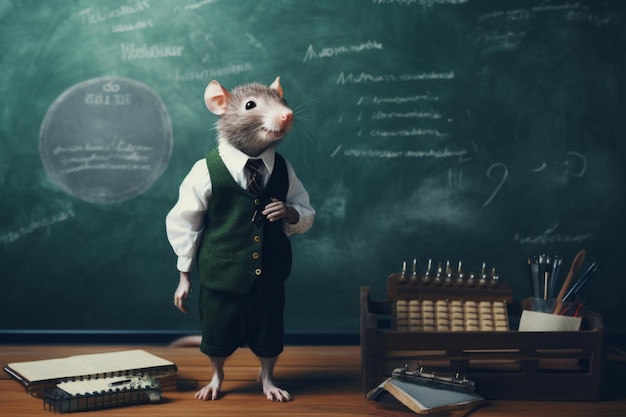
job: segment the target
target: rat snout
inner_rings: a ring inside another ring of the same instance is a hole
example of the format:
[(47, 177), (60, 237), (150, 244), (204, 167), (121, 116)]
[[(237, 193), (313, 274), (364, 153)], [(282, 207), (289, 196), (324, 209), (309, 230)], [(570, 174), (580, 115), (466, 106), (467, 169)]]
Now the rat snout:
[(281, 120), (287, 122), (291, 122), (293, 119), (293, 112), (290, 110), (288, 110), (283, 113), (281, 117)]
[(279, 122), (280, 130), (287, 132), (290, 129), (294, 119), (293, 112), (290, 110), (284, 112), (280, 115)]
[(294, 118), (293, 112), (289, 109), (275, 114), (274, 116), (267, 119), (265, 125), (262, 129), (263, 130), (265, 139), (271, 141), (275, 141), (283, 137), (291, 128), (293, 124)]

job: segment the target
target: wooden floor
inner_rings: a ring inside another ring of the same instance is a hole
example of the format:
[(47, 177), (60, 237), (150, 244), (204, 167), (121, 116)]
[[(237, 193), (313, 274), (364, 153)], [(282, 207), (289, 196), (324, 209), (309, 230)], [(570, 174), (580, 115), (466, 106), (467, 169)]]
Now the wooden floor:
[[(367, 401), (362, 393), (360, 381), (360, 355), (358, 346), (333, 346), (297, 347), (286, 347), (279, 360), (275, 374), (278, 385), (287, 390), (293, 395), (293, 401), (286, 403), (272, 403), (265, 399), (256, 380), (258, 366), (256, 358), (246, 349), (240, 349), (226, 363), (226, 379), (223, 386), (223, 394), (219, 400), (205, 402), (194, 399), (194, 392), (166, 391), (162, 403), (93, 411), (88, 415), (115, 416), (126, 416), (144, 415), (169, 417), (174, 416), (282, 416), (317, 417), (321, 415), (338, 416), (411, 416), (415, 413), (385, 408), (379, 404)], [(0, 365), (15, 362), (63, 357), (80, 354), (97, 353), (140, 348), (177, 363), (178, 368), (178, 378), (196, 380), (202, 385), (207, 383), (211, 373), (207, 358), (194, 347), (128, 346), (25, 346), (8, 345), (0, 347)], [(626, 416), (626, 385), (614, 366), (608, 366), (610, 382), (605, 400), (597, 402), (546, 402), (490, 401), (473, 411), (470, 416), (529, 416), (581, 417)], [(0, 372), (0, 416), (35, 416), (50, 415), (49, 411), (43, 411), (43, 401), (30, 396), (19, 383), (13, 380), (4, 372)]]

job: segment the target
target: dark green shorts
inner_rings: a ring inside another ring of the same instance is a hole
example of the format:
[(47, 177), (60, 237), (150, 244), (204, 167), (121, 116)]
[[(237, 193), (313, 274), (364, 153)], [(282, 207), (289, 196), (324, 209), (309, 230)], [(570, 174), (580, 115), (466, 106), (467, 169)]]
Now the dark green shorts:
[(228, 357), (239, 347), (248, 345), (255, 355), (266, 358), (275, 357), (282, 352), (284, 345), (284, 312), (285, 294), (284, 285), (281, 284), (271, 288), (263, 286), (263, 292), (259, 292), (256, 285), (248, 294), (242, 296), (213, 291), (201, 285), (199, 308), (203, 331), (200, 350), (208, 356), (217, 357)]

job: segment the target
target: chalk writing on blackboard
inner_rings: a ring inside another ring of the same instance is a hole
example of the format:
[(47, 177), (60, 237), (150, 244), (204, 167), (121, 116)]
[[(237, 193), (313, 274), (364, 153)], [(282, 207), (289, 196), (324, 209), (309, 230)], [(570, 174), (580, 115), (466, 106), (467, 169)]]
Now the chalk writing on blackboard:
[(141, 1), (129, 2), (129, 4), (120, 6), (119, 8), (111, 9), (107, 10), (95, 8), (89, 8), (82, 10), (78, 13), (81, 18), (84, 25), (93, 25), (104, 22), (110, 19), (118, 18), (119, 17), (143, 12), (150, 8), (150, 3), (146, 0)]
[(12, 243), (41, 229), (48, 228), (58, 223), (64, 222), (75, 217), (73, 210), (66, 210), (48, 216), (35, 219), (26, 224), (7, 232), (0, 233), (0, 242), (5, 244)]
[[(415, 150), (388, 150), (366, 149), (359, 149), (352, 148), (343, 150), (343, 154), (345, 157), (368, 158), (433, 158), (437, 159), (450, 158), (456, 158), (460, 160), (463, 157), (467, 155), (468, 151), (465, 149), (452, 150), (447, 148), (439, 149)], [(339, 150), (337, 148), (333, 154)]]
[(391, 73), (377, 74), (363, 72), (357, 73), (349, 73), (341, 72), (337, 77), (336, 84), (340, 85), (353, 84), (366, 84), (373, 83), (396, 82), (422, 81), (427, 80), (446, 80), (453, 79), (455, 75), (454, 71), (437, 72), (435, 71), (428, 71), (428, 72), (394, 74)]
[(152, 19), (149, 19), (144, 21), (139, 21), (132, 24), (121, 24), (113, 25), (112, 30), (113, 33), (129, 32), (148, 29), (154, 27)]
[(121, 47), (122, 60), (125, 61), (149, 59), (170, 58), (178, 58), (183, 56), (184, 46), (178, 45), (149, 45), (145, 44), (137, 45), (133, 43), (127, 44), (121, 43), (120, 47)]
[(519, 232), (516, 232), (513, 241), (517, 241), (522, 244), (541, 244), (543, 245), (559, 243), (574, 243), (579, 244), (593, 237), (593, 234), (589, 233), (583, 233), (573, 234), (557, 232), (560, 223), (556, 223), (537, 235), (522, 236)]
[(445, 137), (449, 135), (436, 129), (426, 129), (418, 128), (412, 127), (414, 128), (391, 131), (385, 131), (374, 129), (369, 132), (370, 136), (374, 137), (387, 138), (400, 137), (423, 136)]
[(126, 78), (104, 77), (90, 80), (77, 84), (67, 90), (51, 105), (41, 126), (39, 151), (48, 175), (68, 193), (83, 200), (96, 203), (111, 203), (123, 201), (140, 195), (156, 181), (165, 169), (170, 159), (172, 144), (172, 132), (169, 116), (160, 98), (144, 84)]
[(506, 165), (500, 162), (496, 162), (490, 166), (487, 170), (486, 175), (489, 180), (496, 175), (494, 170), (498, 169), (501, 173), (496, 186), (489, 198), (483, 203), (483, 207), (485, 207), (493, 200), (500, 190), (504, 184), (508, 176), (508, 169)]
[(232, 64), (222, 67), (207, 69), (208, 68), (183, 70), (176, 69), (173, 79), (177, 82), (182, 82), (202, 80), (209, 81), (216, 78), (221, 78), (239, 73), (252, 71), (254, 66), (249, 62), (238, 64)]
[(567, 154), (570, 158), (564, 162), (565, 168), (565, 174), (569, 176), (576, 177), (580, 178), (580, 177), (584, 176), (587, 170), (587, 162), (585, 156), (578, 152), (572, 151), (568, 151)]
[(263, 45), (260, 40), (258, 40), (255, 36), (250, 33), (246, 33), (245, 36), (247, 37), (248, 41), (248, 43), (256, 48), (261, 49), (265, 48), (263, 46)]
[(466, 3), (470, 0), (372, 0), (373, 4), (384, 5), (389, 5), (412, 6), (417, 6), (432, 7), (438, 5), (456, 5)]
[(196, 2), (187, 4), (181, 8), (179, 5), (175, 6), (174, 9), (175, 12), (184, 11), (191, 11), (196, 10), (202, 7), (212, 3), (214, 3), (218, 0), (203, 0)]
[(355, 54), (371, 50), (383, 50), (383, 44), (375, 40), (368, 40), (368, 41), (358, 44), (335, 46), (327, 46), (320, 49), (316, 49), (313, 44), (309, 44), (307, 50), (303, 59), (303, 63), (314, 59), (331, 58), (348, 54)]

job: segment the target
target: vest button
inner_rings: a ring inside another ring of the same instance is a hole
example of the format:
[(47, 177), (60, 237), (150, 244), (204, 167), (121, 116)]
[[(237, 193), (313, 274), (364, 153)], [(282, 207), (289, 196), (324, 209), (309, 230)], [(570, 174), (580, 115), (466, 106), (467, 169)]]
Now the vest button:
[(258, 206), (260, 203), (260, 199), (256, 198), (255, 197), (254, 204)]
[(259, 243), (261, 241), (261, 237), (259, 235), (255, 235), (253, 239), (255, 243)]
[(252, 258), (255, 259), (259, 259), (259, 252), (253, 252), (252, 254)]
[(259, 268), (255, 269), (255, 274), (256, 276), (260, 276), (261, 274), (261, 270), (262, 269)]

